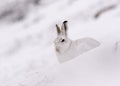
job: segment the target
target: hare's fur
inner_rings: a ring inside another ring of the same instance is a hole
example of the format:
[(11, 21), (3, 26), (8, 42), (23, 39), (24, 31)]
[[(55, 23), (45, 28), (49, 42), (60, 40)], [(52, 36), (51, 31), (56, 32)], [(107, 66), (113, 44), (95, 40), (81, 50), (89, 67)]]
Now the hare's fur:
[[(79, 39), (75, 41), (70, 40), (67, 36), (67, 30), (66, 21), (64, 21), (62, 27), (60, 31), (60, 27), (59, 29), (58, 25), (56, 25), (57, 29), (58, 36), (55, 40), (55, 44), (56, 52), (58, 59), (60, 63), (70, 60), (80, 55), (81, 54), (86, 52), (90, 50), (99, 46), (100, 44), (99, 42), (93, 39), (88, 37)], [(63, 40), (64, 38), (64, 42)]]

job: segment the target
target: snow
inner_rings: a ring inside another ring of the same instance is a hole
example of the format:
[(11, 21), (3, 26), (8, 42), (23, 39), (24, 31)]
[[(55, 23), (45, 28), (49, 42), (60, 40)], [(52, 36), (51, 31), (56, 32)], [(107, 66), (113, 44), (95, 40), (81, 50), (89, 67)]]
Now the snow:
[[(17, 22), (11, 22), (11, 18), (5, 19), (3, 23), (1, 20), (0, 29), (0, 86), (120, 86), (120, 57), (120, 29), (120, 24), (119, 26), (120, 18), (120, 11), (119, 0), (73, 0), (75, 1), (69, 0), (41, 0), (41, 3), (36, 8), (35, 6), (31, 7), (31, 11), (26, 13), (25, 19)], [(53, 42), (56, 37), (56, 33), (55, 24), (61, 24), (64, 20), (68, 20), (68, 28), (69, 26), (68, 34), (70, 39), (75, 40), (85, 37), (90, 37), (95, 39), (101, 43), (99, 47), (92, 50), (81, 55), (74, 59), (62, 64), (59, 63), (56, 56)], [(105, 7), (112, 4), (118, 6), (116, 8), (109, 11), (105, 12), (97, 19), (93, 18), (96, 12)], [(2, 1), (4, 3), (0, 5), (1, 6), (6, 4), (7, 0), (4, 1), (6, 2)], [(8, 23), (8, 19), (10, 23)], [(14, 1), (16, 0), (11, 0)]]

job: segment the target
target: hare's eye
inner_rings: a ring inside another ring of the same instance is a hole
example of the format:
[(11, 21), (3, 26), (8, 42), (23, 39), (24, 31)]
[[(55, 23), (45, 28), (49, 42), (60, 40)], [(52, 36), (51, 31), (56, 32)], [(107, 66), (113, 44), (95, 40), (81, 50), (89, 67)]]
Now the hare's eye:
[(64, 42), (66, 40), (62, 39), (61, 42)]

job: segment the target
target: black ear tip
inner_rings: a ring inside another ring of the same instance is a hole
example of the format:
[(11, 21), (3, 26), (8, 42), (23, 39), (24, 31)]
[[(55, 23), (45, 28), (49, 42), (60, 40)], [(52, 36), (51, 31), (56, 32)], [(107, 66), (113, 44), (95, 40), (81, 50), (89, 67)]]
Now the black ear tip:
[(67, 23), (69, 21), (65, 21), (62, 23)]
[(57, 27), (59, 27), (57, 23), (56, 26)]

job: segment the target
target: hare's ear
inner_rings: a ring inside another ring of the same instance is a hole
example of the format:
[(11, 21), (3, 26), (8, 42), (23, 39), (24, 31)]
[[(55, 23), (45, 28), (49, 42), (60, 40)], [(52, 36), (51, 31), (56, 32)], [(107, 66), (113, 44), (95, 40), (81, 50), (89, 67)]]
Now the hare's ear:
[(67, 36), (67, 29), (68, 29), (66, 24), (67, 22), (68, 21), (64, 21), (61, 29), (63, 35)]
[(56, 24), (57, 35), (59, 35), (61, 32), (59, 26)]

